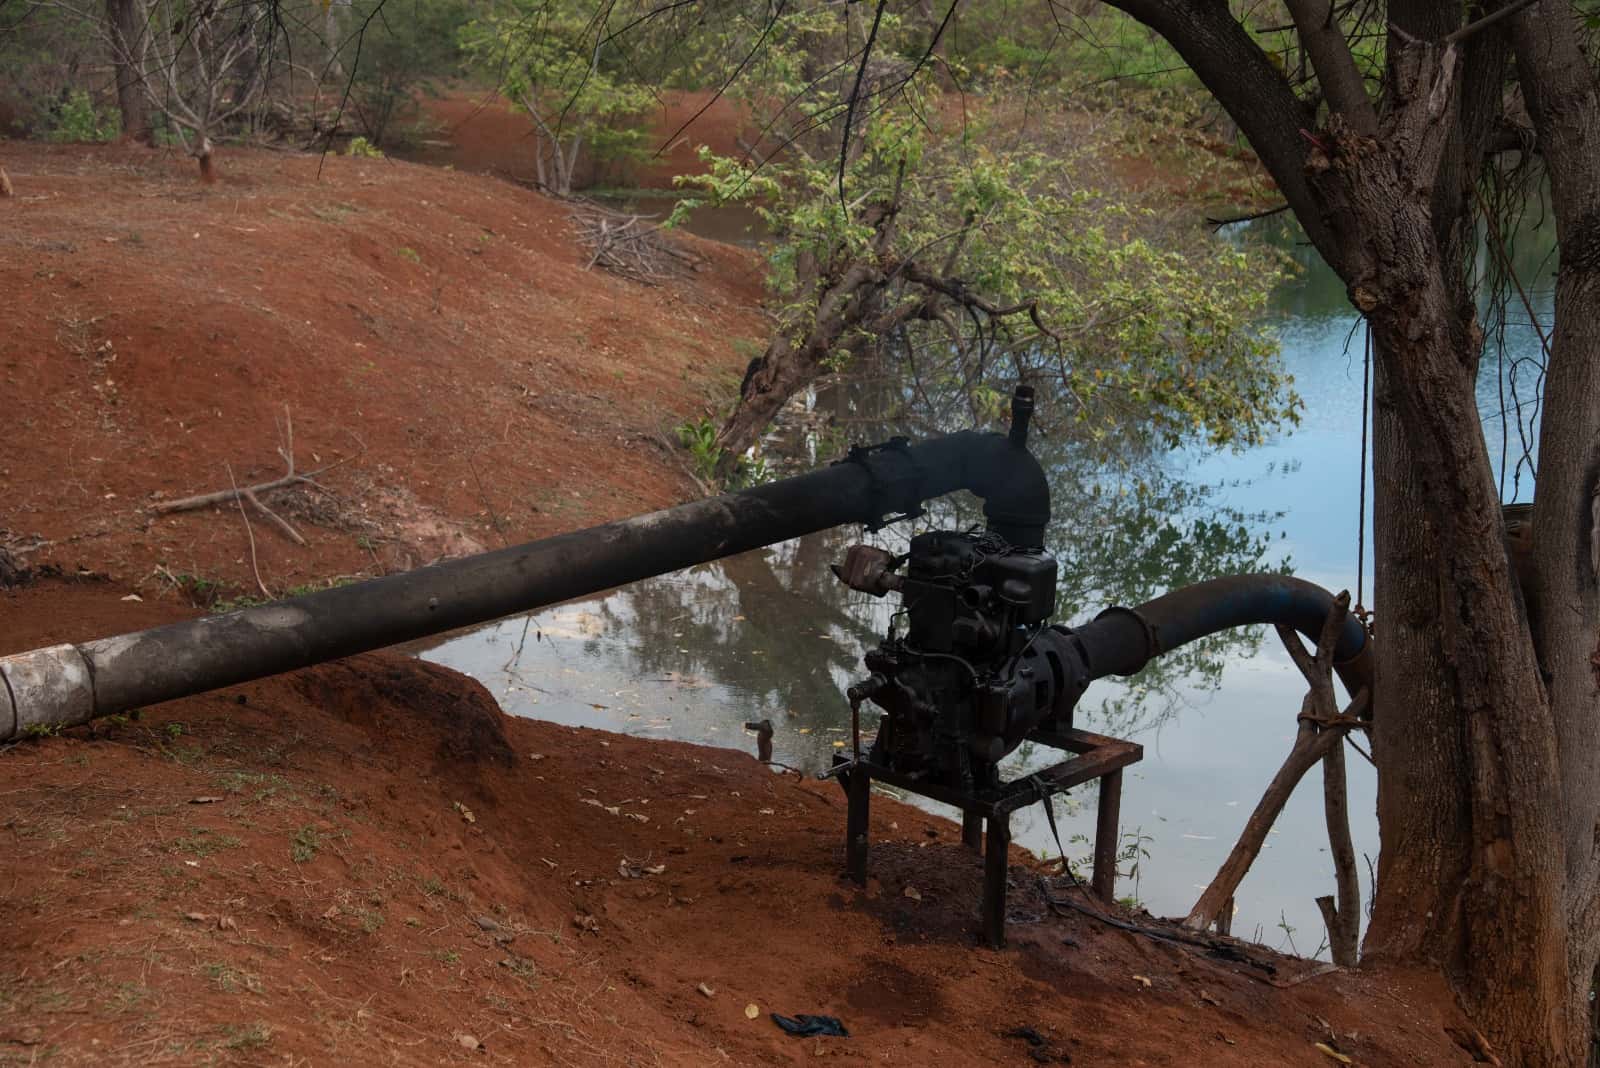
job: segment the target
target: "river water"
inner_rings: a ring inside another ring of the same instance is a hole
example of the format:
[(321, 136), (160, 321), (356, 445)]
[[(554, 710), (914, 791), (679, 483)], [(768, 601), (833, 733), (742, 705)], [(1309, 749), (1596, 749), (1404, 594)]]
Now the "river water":
[[(651, 580), (593, 598), (492, 624), (429, 648), (422, 654), (482, 680), (508, 712), (557, 722), (754, 752), (746, 720), (772, 719), (776, 760), (811, 772), (848, 743), (845, 685), (861, 675), (860, 655), (884, 631), (890, 606), (842, 588), (828, 570), (858, 533), (834, 531)], [(1276, 292), (1269, 316), (1305, 407), (1300, 425), (1243, 454), (1168, 456), (1148, 470), (1085, 473), (1060, 451), (1042, 448), (1055, 485), (1056, 514), (1048, 542), (1062, 561), (1061, 620), (1084, 621), (1110, 602), (1135, 603), (1175, 585), (1246, 567), (1283, 566), (1332, 590), (1357, 588), (1364, 335), (1338, 281), (1281, 221), (1264, 221), (1227, 239), (1268, 241), (1289, 251), (1301, 269)], [(1249, 633), (1222, 639), (1131, 683), (1096, 682), (1079, 707), (1079, 726), (1141, 741), (1146, 757), (1124, 776), (1121, 895), (1135, 897), (1155, 915), (1182, 916), (1216, 871), (1292, 742), (1304, 684), (1274, 638)], [(1334, 891), (1322, 811), (1320, 770), (1314, 770), (1297, 789), (1236, 897), (1235, 934), (1310, 955), (1324, 942), (1315, 897)], [(1492, 454), (1500, 460), (1502, 396), (1515, 374), (1524, 430), (1537, 418), (1528, 404), (1540, 342), (1518, 303), (1507, 316), (1505, 359), (1487, 356), (1479, 394)], [(1349, 753), (1350, 826), (1358, 854), (1376, 862), (1375, 779), (1365, 759)], [(1517, 240), (1513, 257), (1539, 320), (1550, 321), (1551, 241), (1546, 233)], [(1069, 857), (1088, 857), (1096, 793), (1088, 787), (1056, 810)], [(1013, 819), (1020, 843), (1049, 856), (1058, 852), (1038, 806)], [(1515, 418), (1507, 421), (1505, 499), (1530, 496), (1530, 473), (1516, 470), (1519, 437)], [(1013, 771), (1044, 765), (1051, 754), (1021, 751), (1012, 758)], [(731, 237), (727, 219), (712, 219), (713, 236)], [(1371, 605), (1371, 555), (1364, 566), (1366, 602)]]

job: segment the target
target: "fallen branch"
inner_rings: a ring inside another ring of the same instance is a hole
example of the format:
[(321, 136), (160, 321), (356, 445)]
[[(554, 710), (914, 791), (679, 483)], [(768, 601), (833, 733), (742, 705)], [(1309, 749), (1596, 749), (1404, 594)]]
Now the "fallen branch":
[[(1190, 930), (1206, 930), (1216, 923), (1265, 843), (1266, 837), (1299, 781), (1309, 769), (1341, 746), (1346, 732), (1366, 726), (1361, 718), (1370, 696), (1364, 688), (1340, 714), (1332, 684), (1333, 652), (1348, 610), (1349, 596), (1347, 591), (1336, 598), (1320, 634), (1315, 656), (1308, 654), (1294, 631), (1281, 626), (1277, 629), (1285, 647), (1308, 683), (1309, 691), (1303, 701), (1296, 738), (1290, 752), (1250, 816), (1236, 844), (1183, 923)], [(1340, 905), (1346, 905), (1346, 884), (1340, 879)], [(1348, 905), (1352, 922), (1359, 912), (1359, 904)], [(1353, 848), (1350, 864), (1353, 878)]]
[(315, 480), (317, 476), (347, 461), (340, 460), (305, 473), (297, 472), (294, 456), (292, 417), (285, 404), (284, 443), (276, 449), (286, 466), (285, 474), (279, 478), (243, 487), (233, 485), (226, 489), (153, 504), (150, 509), (158, 516), (235, 502), (248, 502), (292, 541), (303, 547), (308, 544), (305, 538), (289, 523), (273, 511), (261, 500), (259, 495), (300, 484), (308, 485), (326, 492)]
[(267, 518), (274, 522), (285, 535), (297, 544), (303, 547), (308, 544), (303, 536), (290, 524), (266, 506), (259, 498), (253, 490), (247, 488), (241, 492), (241, 496), (251, 504)]
[(231, 465), (224, 462), (230, 481), (234, 488), (234, 499), (238, 505), (239, 511), (246, 530), (249, 543), (252, 571), (258, 587), (262, 593), (268, 600), (272, 600), (273, 596), (262, 581), (259, 571), (257, 557), (256, 545), (252, 529), (234, 478)]
[(623, 215), (594, 204), (584, 203), (572, 214), (579, 234), (591, 253), (585, 269), (590, 270), (598, 266), (610, 272), (647, 285), (660, 285), (675, 266), (697, 267), (702, 261), (701, 257), (670, 242), (659, 225), (654, 224), (648, 217), (635, 214)]
[(245, 493), (259, 494), (291, 486), (308, 480), (308, 476), (295, 474), (237, 489), (232, 488), (154, 504), (151, 509), (159, 515), (198, 509), (219, 504), (229, 503)]

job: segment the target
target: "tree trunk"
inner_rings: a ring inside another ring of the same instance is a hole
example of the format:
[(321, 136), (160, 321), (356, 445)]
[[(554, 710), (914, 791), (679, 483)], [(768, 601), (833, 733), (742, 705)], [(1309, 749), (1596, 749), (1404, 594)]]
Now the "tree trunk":
[(138, 58), (142, 53), (140, 42), (146, 30), (142, 5), (138, 0), (106, 0), (107, 20), (113, 46), (112, 55), (123, 138), (149, 144), (153, 142), (154, 133), (150, 121), (144, 81), (145, 73), (140, 68)]
[(1575, 1057), (1589, 1031), (1586, 1009), (1600, 949), (1600, 716), (1600, 487), (1600, 78), (1579, 45), (1570, 8), (1547, 0), (1516, 17), (1512, 32), (1519, 78), (1549, 175), (1560, 253), (1555, 296), (1555, 313), (1541, 421), (1533, 532), (1535, 613), (1532, 624), (1556, 721), (1564, 809), (1569, 1030)]
[[(1595, 338), (1566, 358), (1584, 366), (1557, 373), (1555, 352), (1546, 397), (1571, 413), (1545, 413), (1534, 538), (1540, 587), (1545, 615), (1530, 629), (1503, 545), (1503, 526), (1474, 391), (1481, 341), (1461, 255), (1471, 231), (1467, 198), (1484, 165), (1487, 136), (1502, 109), (1507, 27), (1516, 24), (1517, 64), (1556, 192), (1556, 216), (1577, 231), (1563, 235), (1559, 319), (1577, 317), (1576, 332), (1600, 330), (1600, 284), (1573, 278), (1600, 257), (1590, 236), (1600, 230), (1595, 74), (1579, 51), (1572, 11), (1562, 0), (1545, 0), (1492, 27), (1466, 27), (1462, 5), (1446, 0), (1391, 0), (1382, 108), (1347, 77), (1347, 45), (1319, 19), (1304, 23), (1320, 49), (1309, 52), (1332, 116), (1316, 131), (1287, 81), (1226, 6), (1191, 0), (1111, 0), (1167, 37), (1244, 130), (1318, 249), (1341, 276), (1372, 330), (1378, 366), (1375, 449), (1378, 636), (1374, 754), (1379, 766), (1379, 819), (1383, 840), (1374, 918), (1366, 943), (1369, 959), (1440, 966), (1476, 1023), (1495, 1038), (1507, 1063), (1532, 1066), (1582, 1064), (1596, 917), (1597, 818), (1594, 581), (1595, 478), (1600, 468)], [(1575, 172), (1561, 196), (1563, 161), (1581, 160)], [(1557, 456), (1565, 474), (1544, 469)]]
[[(1383, 686), (1409, 675), (1425, 693), (1422, 708), (1406, 705), (1404, 692), (1380, 692), (1378, 772), (1388, 806), (1380, 808), (1386, 855), (1398, 859), (1394, 836), (1437, 856), (1422, 838), (1419, 820), (1465, 854), (1464, 879), (1425, 869), (1409, 879), (1387, 864), (1377, 892), (1385, 923), (1374, 923), (1377, 950), (1397, 930), (1392, 918), (1399, 908), (1407, 941), (1450, 971), (1475, 1021), (1507, 1042), (1516, 1064), (1571, 1064), (1567, 1056), (1565, 882), (1554, 727), (1503, 543), (1500, 507), (1478, 415), (1474, 380), (1481, 337), (1472, 311), (1442, 274), (1443, 251), (1435, 240), (1428, 207), (1406, 193), (1418, 187), (1408, 161), (1352, 139), (1338, 143), (1330, 167), (1343, 181), (1322, 186), (1334, 213), (1347, 216), (1335, 229), (1361, 244), (1349, 252), (1353, 300), (1368, 314), (1395, 419), (1415, 474), (1417, 497), (1428, 522), (1429, 558), (1416, 570), (1383, 569), (1375, 596), (1384, 616), (1428, 603), (1438, 643), (1437, 674), (1424, 676), (1385, 647), (1379, 671)], [(1437, 779), (1398, 755), (1406, 747), (1389, 744), (1419, 730), (1459, 737), (1461, 763)], [(1440, 828), (1435, 818), (1453, 807), (1457, 823)], [(1393, 470), (1376, 482), (1380, 496), (1393, 487)], [(1443, 710), (1445, 723), (1426, 721), (1433, 710)]]
[(194, 155), (198, 163), (201, 180), (206, 184), (214, 184), (216, 180), (216, 175), (213, 163), (213, 156), (212, 145), (208, 137), (200, 134)]
[[(1434, 961), (1458, 970), (1462, 947), (1451, 932), (1468, 863), (1463, 828), (1471, 825), (1466, 798), (1457, 786), (1467, 775), (1465, 726), (1448, 699), (1432, 682), (1446, 672), (1436, 612), (1440, 601), (1433, 532), (1421, 494), (1421, 470), (1405, 439), (1390, 382), (1389, 359), (1375, 352), (1373, 415), (1374, 551), (1375, 602), (1381, 610), (1377, 620), (1373, 757), (1379, 768), (1377, 806), (1381, 841), (1373, 916), (1362, 948), (1369, 961)], [(1388, 892), (1390, 887), (1409, 888), (1413, 892)]]
[(346, 80), (346, 71), (339, 57), (343, 42), (343, 32), (338, 15), (340, 5), (329, 1), (324, 8), (324, 31), (325, 64), (323, 77), (337, 83)]
[[(764, 354), (753, 363), (742, 386), (740, 400), (716, 439), (721, 452), (716, 469), (716, 477), (725, 479), (736, 470), (739, 460), (794, 394), (817, 377), (826, 358), (839, 347), (848, 328), (859, 328), (874, 337), (887, 331), (885, 323), (868, 324), (880, 300), (885, 279), (875, 264), (859, 262), (853, 264), (831, 285), (825, 279), (814, 284), (822, 291), (816, 302), (814, 318), (802, 337), (796, 340), (794, 324), (786, 324), (778, 329)], [(820, 272), (820, 268), (800, 268)]]

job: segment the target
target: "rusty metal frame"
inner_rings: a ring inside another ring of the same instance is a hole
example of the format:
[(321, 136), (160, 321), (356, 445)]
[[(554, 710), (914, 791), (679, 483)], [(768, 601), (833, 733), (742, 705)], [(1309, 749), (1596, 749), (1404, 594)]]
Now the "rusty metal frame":
[(1013, 812), (1095, 779), (1100, 785), (1091, 887), (1097, 896), (1109, 903), (1114, 895), (1122, 778), (1122, 769), (1143, 759), (1142, 745), (1072, 728), (1064, 732), (1034, 731), (1027, 736), (1033, 743), (1075, 754), (1072, 758), (989, 791), (971, 793), (914, 779), (862, 758), (839, 770), (847, 792), (846, 864), (849, 877), (858, 884), (866, 883), (871, 784), (875, 780), (960, 808), (962, 812), (962, 839), (968, 847), (985, 854), (981, 933), (986, 943), (997, 949), (1004, 945), (1011, 816)]

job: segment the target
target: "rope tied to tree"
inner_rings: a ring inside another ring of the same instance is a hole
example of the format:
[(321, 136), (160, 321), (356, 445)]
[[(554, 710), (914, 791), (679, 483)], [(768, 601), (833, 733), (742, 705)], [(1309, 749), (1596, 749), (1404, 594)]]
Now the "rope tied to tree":
[(1356, 598), (1352, 613), (1361, 623), (1370, 637), (1372, 613), (1364, 604), (1364, 584), (1366, 509), (1372, 351), (1372, 337), (1370, 323), (1364, 333), (1363, 381), (1362, 389), (1358, 505), (1358, 548)]

